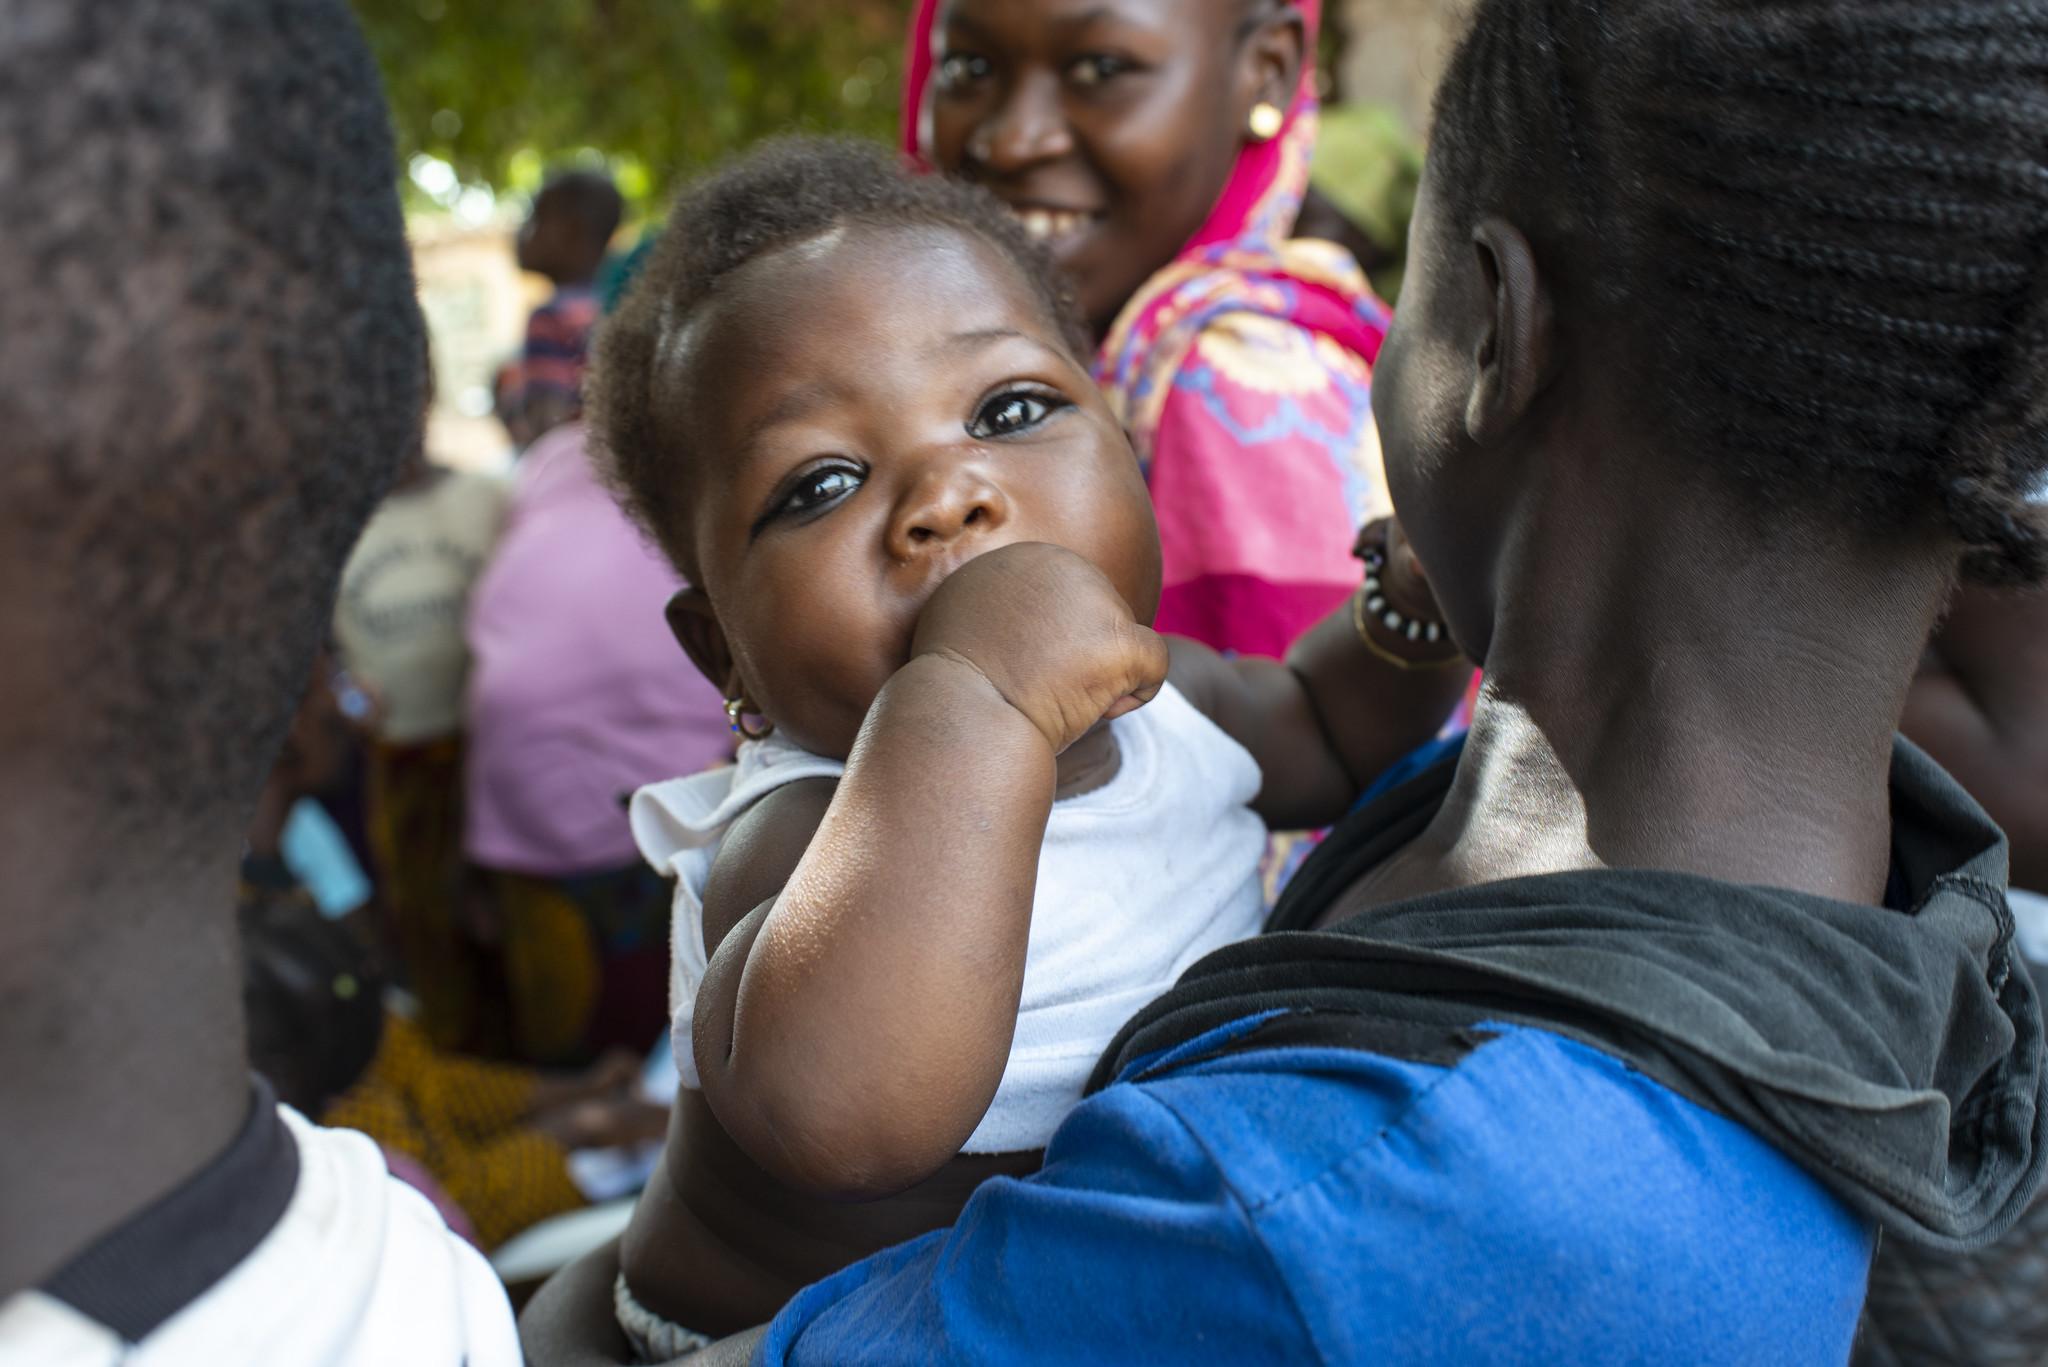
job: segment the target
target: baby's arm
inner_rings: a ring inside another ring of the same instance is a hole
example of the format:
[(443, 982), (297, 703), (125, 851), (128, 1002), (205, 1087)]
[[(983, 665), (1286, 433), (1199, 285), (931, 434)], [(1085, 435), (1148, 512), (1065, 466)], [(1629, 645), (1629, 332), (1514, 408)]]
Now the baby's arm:
[[(1109, 584), (1080, 558), (1045, 546), (1012, 546), (972, 560), (939, 588), (921, 618), (911, 660), (892, 677), (871, 708), (838, 786), (781, 888), (765, 887), (744, 845), (723, 852), (706, 891), (704, 918), (710, 961), (697, 1001), (692, 1034), (705, 1097), (724, 1129), (772, 1175), (800, 1190), (841, 1197), (874, 1197), (915, 1184), (951, 1159), (984, 1115), (1006, 1065), (1018, 1007), (1040, 845), (1054, 795), (1056, 754), (1096, 722), (1155, 690), (1166, 666), (1160, 641), (1134, 624)], [(770, 869), (796, 835), (763, 827), (749, 834)]]
[[(1253, 806), (1272, 829), (1291, 830), (1325, 826), (1341, 818), (1366, 784), (1411, 750), (1429, 740), (1448, 718), (1472, 679), (1469, 666), (1402, 669), (1386, 661), (1363, 642), (1349, 599), (1295, 642), (1284, 662), (1255, 658), (1227, 659), (1203, 644), (1179, 638), (1171, 640), (1172, 680), (1191, 702), (1248, 749), (1261, 767), (1265, 783)], [(1410, 615), (1433, 616), (1433, 604), (1418, 572), (1407, 594), (1420, 602)], [(1389, 636), (1383, 644), (1389, 650), (1413, 649)]]
[[(1052, 751), (1035, 728), (972, 669), (941, 657), (921, 657), (899, 671), (876, 700), (839, 787), (784, 888), (755, 903), (708, 885), (703, 915), (710, 963), (697, 1000), (693, 1040), (704, 1093), (725, 1130), (765, 1169), (796, 1188), (834, 1196), (879, 1195), (914, 1183), (956, 1153), (987, 1107), (1006, 1060), (1018, 1002), (1038, 852), (1054, 789)], [(729, 885), (754, 881), (741, 872), (724, 877)]]

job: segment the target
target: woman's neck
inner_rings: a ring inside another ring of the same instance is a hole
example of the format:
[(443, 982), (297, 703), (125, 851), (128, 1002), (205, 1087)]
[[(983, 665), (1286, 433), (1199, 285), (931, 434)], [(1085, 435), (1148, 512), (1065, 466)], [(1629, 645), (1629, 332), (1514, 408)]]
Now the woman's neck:
[(1574, 537), (1589, 521), (1561, 520), (1567, 534), (1545, 540), (1525, 535), (1503, 560), (1503, 585), (1482, 696), (1456, 780), (1443, 808), (1398, 877), (1442, 887), (1575, 869), (1613, 867), (1669, 869), (1865, 902), (1880, 901), (1889, 868), (1891, 744), (1916, 660), (1949, 585), (1941, 556), (1904, 550), (1886, 567), (1807, 547), (1742, 554), (1757, 543), (1753, 528), (1738, 541), (1680, 503), (1607, 524), (1628, 529), (1591, 548)]

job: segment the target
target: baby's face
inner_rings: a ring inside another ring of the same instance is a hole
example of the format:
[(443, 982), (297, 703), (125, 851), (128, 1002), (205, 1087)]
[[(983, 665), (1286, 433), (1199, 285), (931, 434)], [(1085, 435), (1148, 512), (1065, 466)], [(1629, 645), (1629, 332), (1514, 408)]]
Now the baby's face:
[(996, 249), (958, 230), (924, 227), (844, 229), (758, 260), (729, 280), (677, 348), (680, 376), (661, 385), (661, 420), (687, 424), (695, 436), (691, 527), (698, 581), (731, 653), (738, 686), (789, 737), (819, 753), (844, 756), (880, 687), (907, 660), (918, 616), (937, 585), (967, 560), (1003, 545), (1031, 540), (1059, 545), (1093, 562), (1125, 598), (1137, 620), (1150, 623), (1160, 591), (1160, 547), (1147, 491), (1127, 439), (1089, 375), (1011, 264)]

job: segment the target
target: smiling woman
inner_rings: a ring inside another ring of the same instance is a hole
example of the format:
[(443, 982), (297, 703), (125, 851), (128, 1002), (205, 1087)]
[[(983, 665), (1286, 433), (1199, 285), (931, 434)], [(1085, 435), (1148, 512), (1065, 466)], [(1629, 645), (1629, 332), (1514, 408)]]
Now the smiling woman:
[(1291, 240), (1317, 129), (1312, 52), (1320, 0), (922, 0), (913, 28), (907, 71), (905, 148), (918, 164), (988, 187), (1068, 273), (1099, 347), (1094, 369), (1145, 468), (1160, 525), (1166, 579), (1158, 626), (1237, 653), (1277, 655), (1360, 582), (1351, 547), (1356, 525), (1387, 510), (1369, 402), (1370, 372), (1388, 317), (1351, 257), (1333, 244)]

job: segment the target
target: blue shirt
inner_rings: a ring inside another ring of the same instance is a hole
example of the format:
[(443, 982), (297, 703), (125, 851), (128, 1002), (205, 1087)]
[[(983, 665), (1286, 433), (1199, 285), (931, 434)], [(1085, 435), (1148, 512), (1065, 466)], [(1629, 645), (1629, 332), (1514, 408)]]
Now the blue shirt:
[(1216, 1047), (1262, 1022), (1252, 1017), (1127, 1069), (1119, 1083), (1086, 1100), (1057, 1131), (1039, 1175), (984, 1184), (952, 1227), (885, 1251), (801, 1292), (774, 1322), (756, 1360), (772, 1363), (1088, 1362), (1844, 1363), (1863, 1300), (1874, 1235), (1862, 1220), (1766, 1142), (1598, 1052), (1541, 1030), (1507, 1027), (1447, 1068), (1338, 1048), (1288, 1046), (1215, 1056)]

